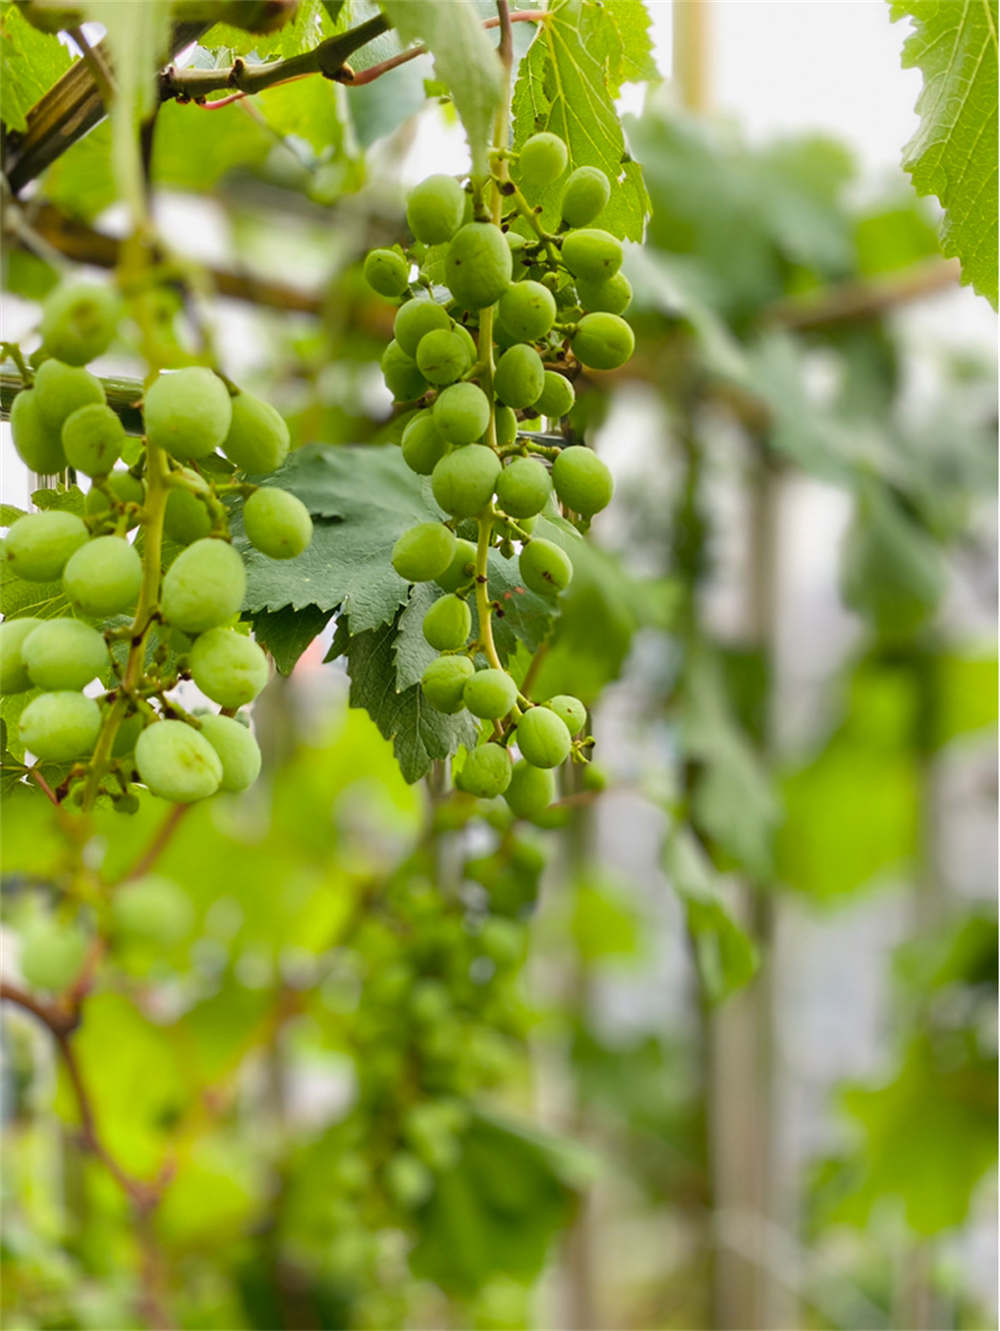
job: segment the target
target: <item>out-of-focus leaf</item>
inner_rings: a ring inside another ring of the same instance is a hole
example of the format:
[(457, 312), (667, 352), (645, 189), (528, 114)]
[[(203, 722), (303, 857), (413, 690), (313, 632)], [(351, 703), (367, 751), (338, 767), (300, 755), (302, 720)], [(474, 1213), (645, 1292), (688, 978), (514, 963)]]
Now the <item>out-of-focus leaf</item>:
[(855, 224), (854, 231), (858, 272), (864, 276), (876, 276), (908, 267), (939, 254), (937, 233), (926, 207), (914, 199), (892, 205), (888, 204), (861, 216)]
[(924, 999), (929, 993), (961, 985), (995, 990), (997, 985), (998, 928), (996, 914), (980, 904), (951, 925), (931, 937), (915, 939), (898, 949), (894, 958), (896, 975), (915, 994)]
[(200, 1140), (183, 1161), (155, 1214), (156, 1229), (162, 1240), (173, 1247), (188, 1247), (209, 1242), (214, 1245), (234, 1240), (242, 1234), (260, 1204), (261, 1186), (261, 1159), (248, 1145), (222, 1133)]
[(56, 35), (39, 32), (26, 20), (15, 5), (7, 4), (0, 15), (0, 63), (3, 73), (0, 83), (0, 118), (8, 131), (24, 131), (27, 125), (27, 113), (72, 64), (72, 56)]
[(577, 884), (573, 892), (571, 911), (570, 931), (579, 956), (584, 963), (604, 962), (613, 959), (622, 961), (635, 959), (640, 947), (639, 926), (634, 909), (625, 894), (609, 882), (586, 880)]
[(996, 655), (963, 655), (947, 652), (938, 657), (935, 666), (936, 711), (934, 718), (934, 743), (941, 748), (961, 737), (995, 729), (997, 722), (998, 665)]

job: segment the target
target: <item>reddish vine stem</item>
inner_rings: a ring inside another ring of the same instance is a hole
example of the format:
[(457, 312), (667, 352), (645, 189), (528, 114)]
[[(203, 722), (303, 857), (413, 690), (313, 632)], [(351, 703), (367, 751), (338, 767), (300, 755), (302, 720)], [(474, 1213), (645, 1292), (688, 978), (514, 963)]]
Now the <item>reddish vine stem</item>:
[(133, 865), (122, 877), (121, 882), (140, 877), (149, 872), (166, 848), (191, 806), (184, 804), (175, 804), (165, 817), (149, 844)]

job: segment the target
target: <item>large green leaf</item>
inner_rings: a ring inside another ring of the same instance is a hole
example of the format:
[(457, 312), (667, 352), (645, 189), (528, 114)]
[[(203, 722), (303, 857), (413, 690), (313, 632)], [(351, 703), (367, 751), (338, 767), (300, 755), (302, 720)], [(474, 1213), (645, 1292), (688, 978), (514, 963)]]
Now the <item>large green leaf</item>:
[(30, 24), (13, 4), (5, 4), (0, 15), (0, 118), (7, 130), (22, 131), (27, 127), (27, 113), (71, 65), (72, 59), (67, 49), (55, 35), (41, 33)]

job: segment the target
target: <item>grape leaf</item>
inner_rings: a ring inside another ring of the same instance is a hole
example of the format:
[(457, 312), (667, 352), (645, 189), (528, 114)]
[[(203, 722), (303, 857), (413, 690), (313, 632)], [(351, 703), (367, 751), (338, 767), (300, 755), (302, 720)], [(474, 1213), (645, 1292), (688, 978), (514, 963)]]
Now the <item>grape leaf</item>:
[(312, 642), (324, 629), (332, 614), (331, 610), (323, 610), (314, 605), (309, 605), (298, 611), (288, 607), (274, 612), (258, 611), (252, 617), (254, 634), (259, 643), (271, 654), (280, 673), (284, 675), (290, 674), (298, 660)]
[(72, 64), (72, 59), (67, 49), (55, 35), (39, 32), (25, 19), (14, 5), (4, 6), (0, 21), (0, 116), (7, 130), (22, 131), (27, 128), (27, 113)]
[(256, 62), (284, 59), (313, 48), (336, 31), (341, 5), (326, 4), (318, 0), (301, 0), (293, 20), (269, 33), (255, 33), (224, 23), (215, 24), (200, 40), (199, 44), (205, 49), (225, 51), (226, 64), (234, 56), (250, 56)]
[(935, 194), (943, 207), (942, 250), (946, 256), (958, 256), (962, 267), (962, 280), (998, 306), (998, 210), (997, 206), (998, 108), (997, 0), (966, 0), (943, 3), (939, 0), (891, 0), (892, 19), (910, 18), (914, 27), (903, 48), (903, 67), (919, 67), (925, 82), (916, 106), (922, 122), (903, 150), (903, 164), (919, 194)]

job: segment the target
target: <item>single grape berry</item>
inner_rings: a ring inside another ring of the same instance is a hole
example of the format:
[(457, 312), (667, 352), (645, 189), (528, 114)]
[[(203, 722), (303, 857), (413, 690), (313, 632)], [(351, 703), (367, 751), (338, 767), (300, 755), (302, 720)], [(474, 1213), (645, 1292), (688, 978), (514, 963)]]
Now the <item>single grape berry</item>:
[(262, 761), (260, 748), (251, 730), (238, 719), (215, 714), (208, 714), (199, 717), (201, 732), (215, 751), (222, 765), (221, 789), (234, 794), (247, 789), (253, 784), (260, 772)]
[[(112, 500), (118, 505), (123, 506), (129, 504), (139, 506), (143, 504), (145, 497), (145, 488), (142, 482), (127, 471), (112, 471), (107, 478), (101, 478), (98, 484), (92, 485), (86, 496), (85, 503), (85, 512), (92, 517), (109, 512)], [(129, 527), (135, 526), (138, 518), (132, 515), (129, 522)], [(111, 501), (105, 490), (110, 491)]]
[(175, 945), (189, 933), (194, 921), (194, 913), (190, 900), (176, 883), (157, 875), (150, 874), (127, 882), (115, 890), (111, 905), (111, 918), (117, 934), (128, 939), (171, 946)]
[(428, 386), (415, 361), (406, 355), (396, 340), (391, 340), (380, 361), (384, 382), (396, 401), (412, 401), (422, 396)]
[(28, 389), (18, 393), (11, 404), (10, 423), (13, 440), (18, 455), (29, 469), (43, 475), (55, 475), (64, 470), (67, 464), (62, 448), (60, 433), (45, 424), (38, 409), (36, 389)]
[(535, 766), (522, 759), (514, 764), (509, 785), (505, 793), (505, 798), (512, 812), (519, 818), (531, 818), (543, 812), (555, 798), (555, 779), (551, 770)]
[(489, 742), (469, 751), (457, 780), (458, 787), (468, 793), (481, 798), (494, 798), (504, 793), (511, 783), (512, 763), (508, 751), (499, 744)]
[(463, 692), (466, 681), (474, 672), (475, 668), (471, 660), (464, 656), (442, 656), (431, 662), (425, 669), (421, 678), (421, 688), (426, 701), (437, 710), (449, 714), (457, 713), (463, 706)]
[(135, 759), (140, 779), (154, 795), (176, 803), (189, 803), (210, 796), (218, 790), (222, 779), (222, 762), (209, 741), (197, 730), (183, 721), (165, 720), (148, 725), (138, 738), (135, 747)]
[(501, 469), (500, 459), (489, 447), (473, 444), (450, 453), (435, 466), (431, 480), (435, 500), (448, 513), (457, 517), (471, 517), (481, 512), (490, 501), (495, 483)]
[(0, 694), (5, 695), (26, 691), (33, 686), (27, 671), (22, 655), (22, 647), (26, 639), (44, 621), (31, 617), (7, 619), (0, 624)]
[(523, 547), (519, 559), (520, 578), (529, 589), (542, 596), (554, 597), (568, 586), (572, 578), (573, 568), (569, 556), (558, 546), (548, 540), (534, 538)]
[(145, 393), (143, 413), (148, 440), (182, 461), (200, 458), (212, 453), (226, 439), (232, 420), (232, 400), (223, 381), (208, 368), (190, 367), (168, 373), (161, 373)]
[(415, 1210), (425, 1202), (433, 1191), (435, 1182), (434, 1174), (424, 1162), (410, 1152), (397, 1151), (390, 1158), (385, 1167), (385, 1187), (392, 1199), (405, 1210)]
[(19, 577), (32, 582), (52, 581), (58, 578), (71, 554), (88, 540), (88, 531), (83, 521), (74, 514), (58, 510), (49, 510), (20, 517), (10, 528), (4, 546), (4, 557), (7, 564)]
[(247, 475), (265, 475), (280, 467), (288, 455), (290, 444), (289, 428), (283, 417), (272, 404), (243, 391), (231, 399), (231, 418), (228, 431), (220, 446), (226, 457)]
[(575, 393), (572, 383), (562, 375), (554, 371), (545, 371), (544, 386), (541, 395), (534, 405), (540, 415), (553, 419), (562, 419), (572, 408), (575, 401)]
[(496, 408), (495, 417), (496, 433), (498, 446), (502, 448), (510, 445), (516, 440), (518, 431), (518, 420), (516, 414), (512, 408), (505, 405), (501, 405)]
[(582, 516), (589, 517), (605, 508), (610, 501), (614, 491), (614, 482), (610, 470), (592, 450), (584, 446), (574, 445), (561, 451), (553, 463), (552, 479), (558, 498), (566, 507)]
[(18, 960), (21, 976), (30, 987), (56, 993), (65, 989), (80, 975), (87, 954), (88, 942), (86, 935), (75, 925), (48, 915), (43, 915), (29, 921), (21, 933)]
[(482, 438), (489, 425), (490, 405), (485, 393), (472, 383), (459, 383), (445, 388), (438, 396), (433, 406), (433, 420), (443, 438), (451, 444), (460, 445), (470, 444)]
[(41, 330), (44, 347), (53, 356), (69, 365), (82, 366), (104, 354), (114, 337), (121, 311), (119, 295), (110, 286), (87, 282), (78, 282), (59, 288), (46, 298), (42, 311)]
[(453, 323), (444, 307), (429, 299), (415, 298), (401, 305), (396, 314), (393, 327), (394, 337), (406, 355), (415, 359), (419, 344), (423, 337), (433, 331), (449, 331)]
[(241, 610), (246, 589), (246, 576), (243, 562), (236, 550), (225, 541), (207, 538), (195, 542), (179, 554), (162, 579), (161, 610), (166, 621), (185, 633), (197, 634), (232, 620)]
[[(207, 537), (212, 528), (212, 518), (206, 505), (198, 495), (187, 489), (172, 487), (168, 494), (164, 515), (164, 531), (171, 540), (183, 545), (188, 545), (199, 539)], [(185, 475), (196, 475), (186, 471)]]
[(517, 744), (524, 759), (538, 768), (553, 768), (559, 766), (569, 755), (572, 745), (572, 740), (566, 725), (555, 712), (543, 707), (536, 706), (524, 713), (518, 721), (516, 729)]
[(598, 282), (612, 277), (618, 272), (623, 260), (623, 248), (621, 242), (608, 232), (598, 229), (578, 229), (570, 232), (564, 237), (562, 247), (562, 258), (567, 267), (574, 276), (587, 281)]
[(313, 524), (308, 510), (301, 500), (287, 491), (273, 487), (263, 487), (256, 490), (245, 502), (243, 508), (244, 529), (248, 538), (255, 547), (272, 559), (290, 559), (302, 554), (312, 541)]
[(417, 525), (402, 534), (397, 540), (393, 548), (391, 561), (397, 573), (408, 582), (422, 582), (434, 580), (447, 569), (455, 550), (456, 537), (443, 523), (426, 522)]
[(584, 767), (583, 778), (584, 789), (598, 793), (604, 792), (608, 785), (608, 775), (605, 770), (593, 763), (589, 763)]
[(143, 717), (138, 713), (133, 713), (122, 721), (117, 730), (112, 745), (112, 756), (117, 757), (122, 757), (132, 753), (139, 735), (144, 727)]
[(58, 691), (43, 693), (28, 704), (21, 715), (18, 726), (19, 737), (24, 747), (42, 761), (63, 762), (85, 758), (93, 751), (101, 725), (101, 713), (98, 704), (92, 699), (79, 692)]
[(494, 381), (495, 394), (505, 403), (514, 409), (531, 407), (540, 397), (544, 387), (544, 367), (538, 352), (528, 344), (517, 344), (503, 353), (497, 365)]
[(38, 411), (44, 423), (59, 432), (67, 418), (81, 407), (88, 405), (103, 405), (106, 400), (104, 388), (100, 381), (86, 369), (65, 364), (57, 359), (50, 359), (43, 362), (36, 371), (34, 385)]
[(577, 698), (571, 695), (565, 694), (553, 696), (544, 705), (554, 712), (564, 723), (571, 736), (577, 735), (582, 729), (586, 722), (586, 709), (583, 703)]
[(521, 149), (517, 166), (517, 175), (522, 186), (529, 195), (533, 195), (557, 181), (566, 168), (568, 161), (567, 145), (556, 135), (549, 132), (541, 132), (528, 138)]
[(478, 310), (494, 304), (510, 284), (512, 271), (511, 251), (502, 232), (493, 223), (473, 222), (460, 228), (451, 241), (445, 257), (445, 281), (456, 301), (467, 310)]
[(584, 365), (594, 369), (607, 370), (615, 369), (626, 363), (634, 352), (634, 335), (628, 323), (617, 315), (605, 313), (591, 313), (583, 316), (572, 339), (572, 348), (579, 361)]
[(463, 695), (464, 704), (472, 714), (482, 719), (498, 719), (507, 715), (516, 702), (517, 688), (513, 679), (504, 670), (492, 668), (478, 671), (466, 682)]
[(119, 458), (126, 441), (126, 432), (117, 414), (105, 404), (92, 403), (76, 409), (64, 422), (61, 436), (64, 454), (70, 466), (90, 477), (107, 475)]
[(434, 330), (423, 336), (417, 349), (416, 363), (420, 372), (428, 382), (437, 386), (442, 386), (454, 383), (470, 366), (466, 345), (460, 336), (450, 331)]
[(194, 682), (208, 698), (226, 708), (236, 708), (253, 701), (267, 684), (269, 669), (265, 654), (252, 639), (232, 629), (220, 627), (208, 630), (196, 638), (189, 655), (189, 665)]
[(536, 342), (550, 331), (555, 321), (557, 312), (555, 297), (549, 289), (537, 281), (527, 280), (514, 283), (503, 293), (498, 304), (498, 316), (503, 328), (515, 339), (526, 342)]
[(502, 471), (496, 483), (497, 502), (502, 511), (515, 518), (525, 518), (533, 516), (543, 509), (551, 493), (552, 484), (548, 471), (539, 460), (531, 458), (515, 458)]
[(564, 188), (561, 204), (561, 216), (570, 227), (584, 227), (594, 220), (607, 204), (610, 198), (610, 183), (605, 173), (598, 168), (590, 166), (581, 166), (571, 173)]
[(407, 204), (407, 222), (412, 233), (417, 240), (429, 245), (441, 244), (451, 239), (462, 223), (467, 199), (466, 193), (456, 180), (443, 174), (436, 174), (428, 177), (411, 191)]
[(464, 646), (471, 631), (471, 611), (466, 601), (451, 593), (439, 599), (426, 611), (422, 625), (423, 636), (430, 645), (440, 652), (456, 650)]
[(416, 413), (407, 423), (403, 431), (401, 447), (404, 460), (411, 470), (420, 475), (430, 475), (435, 465), (448, 450), (449, 445), (439, 432), (430, 409), (425, 409)]
[(389, 299), (394, 299), (402, 295), (408, 286), (409, 278), (409, 267), (404, 257), (396, 251), (382, 248), (371, 251), (366, 257), (363, 268), (363, 275), (369, 286), (377, 293)]
[(100, 632), (80, 620), (61, 618), (48, 621), (35, 630), (22, 644), (21, 655), (33, 685), (44, 690), (81, 690), (108, 667), (110, 658), (105, 640)]
[(623, 273), (617, 272), (611, 277), (594, 282), (579, 279), (576, 284), (579, 299), (585, 310), (592, 312), (605, 312), (620, 316), (625, 313), (632, 301), (633, 293), (629, 280)]
[(474, 575), (477, 551), (474, 543), (464, 538), (457, 538), (455, 550), (447, 569), (435, 578), (437, 585), (447, 592), (452, 592), (469, 583)]

